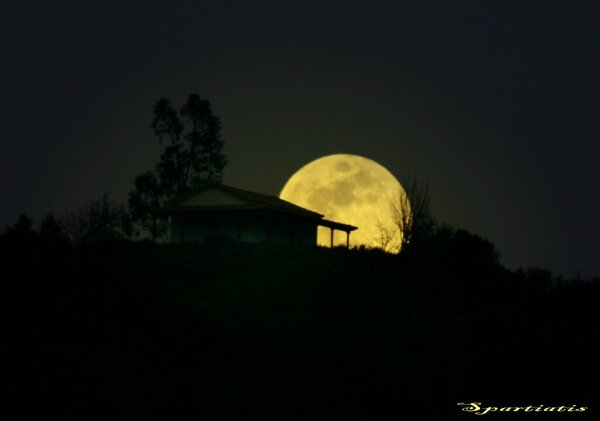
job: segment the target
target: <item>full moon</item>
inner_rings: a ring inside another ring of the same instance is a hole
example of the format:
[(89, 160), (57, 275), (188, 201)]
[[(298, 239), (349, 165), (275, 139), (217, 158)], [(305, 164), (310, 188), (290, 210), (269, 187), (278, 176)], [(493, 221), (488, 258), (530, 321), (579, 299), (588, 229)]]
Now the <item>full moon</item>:
[[(401, 243), (401, 236), (394, 221), (391, 200), (398, 200), (405, 192), (398, 180), (385, 168), (376, 162), (361, 156), (348, 154), (336, 154), (319, 158), (300, 168), (286, 183), (279, 196), (282, 199), (321, 214), (327, 219), (355, 226), (359, 229), (351, 233), (350, 246), (380, 247), (387, 251), (398, 251)], [(322, 246), (330, 246), (330, 232), (328, 228), (319, 227), (317, 243)], [(336, 231), (334, 235), (334, 245), (346, 245), (346, 233)]]

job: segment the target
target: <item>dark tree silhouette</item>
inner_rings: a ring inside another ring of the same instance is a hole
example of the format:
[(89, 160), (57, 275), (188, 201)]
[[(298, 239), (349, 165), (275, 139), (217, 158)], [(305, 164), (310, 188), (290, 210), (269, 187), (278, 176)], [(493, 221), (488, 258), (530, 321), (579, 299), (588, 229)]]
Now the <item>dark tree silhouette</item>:
[(7, 227), (5, 232), (2, 237), (9, 241), (22, 242), (26, 242), (32, 239), (37, 233), (33, 229), (33, 219), (29, 217), (25, 214), (21, 214), (18, 220), (13, 226)]
[(141, 174), (134, 179), (134, 188), (129, 195), (129, 210), (136, 227), (149, 232), (154, 241), (166, 232), (166, 222), (153, 214), (152, 210), (193, 189), (199, 188), (209, 183), (220, 182), (227, 160), (222, 151), (224, 143), (221, 137), (221, 120), (213, 114), (209, 101), (201, 99), (198, 94), (190, 94), (178, 113), (167, 99), (160, 99), (155, 105), (152, 127), (160, 145), (164, 147), (154, 170)]
[(61, 222), (61, 227), (69, 241), (75, 245), (79, 245), (97, 241), (119, 239), (129, 235), (128, 228), (128, 218), (125, 209), (121, 206), (115, 205), (111, 200), (108, 194), (105, 194), (99, 199), (91, 201), (81, 209), (67, 213)]
[(401, 249), (406, 251), (408, 247), (414, 246), (415, 244), (428, 238), (433, 234), (435, 223), (430, 210), (430, 196), (428, 184), (419, 182), (415, 176), (407, 180), (403, 185), (405, 189), (405, 194), (400, 193), (392, 200), (391, 205), (393, 217), (398, 229), (401, 234)]
[(449, 227), (442, 227), (436, 231), (433, 241), (438, 253), (444, 258), (449, 261), (456, 267), (464, 271), (466, 269), (472, 269), (476, 271), (483, 268), (491, 268), (498, 265), (500, 256), (493, 243), (476, 234), (471, 233), (463, 229), (453, 229)]
[(46, 215), (42, 221), (41, 221), (39, 233), (42, 238), (46, 240), (54, 243), (61, 242), (67, 242), (68, 240), (65, 234), (63, 227), (59, 221), (55, 218), (54, 214), (50, 213), (51, 214)]
[(149, 171), (134, 178), (134, 190), (130, 192), (128, 202), (130, 215), (132, 220), (138, 228), (144, 229), (151, 234), (153, 240), (163, 235), (167, 231), (167, 226), (164, 220), (158, 218), (156, 214), (152, 213), (152, 209), (159, 207), (161, 203), (161, 188), (158, 180), (154, 172)]

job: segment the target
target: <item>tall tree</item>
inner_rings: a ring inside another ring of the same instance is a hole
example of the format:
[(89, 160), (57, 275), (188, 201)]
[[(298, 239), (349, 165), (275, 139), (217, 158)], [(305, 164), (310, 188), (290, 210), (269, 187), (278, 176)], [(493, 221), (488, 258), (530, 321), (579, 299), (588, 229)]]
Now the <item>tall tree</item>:
[(202, 99), (198, 94), (190, 94), (178, 113), (168, 99), (160, 99), (155, 105), (152, 127), (162, 149), (160, 158), (154, 169), (134, 178), (134, 187), (129, 196), (129, 208), (132, 219), (138, 228), (149, 231), (154, 241), (166, 233), (166, 222), (151, 211), (156, 208), (193, 189), (199, 188), (209, 183), (220, 183), (228, 160), (222, 151), (224, 143), (221, 137), (221, 120), (213, 114), (209, 101)]

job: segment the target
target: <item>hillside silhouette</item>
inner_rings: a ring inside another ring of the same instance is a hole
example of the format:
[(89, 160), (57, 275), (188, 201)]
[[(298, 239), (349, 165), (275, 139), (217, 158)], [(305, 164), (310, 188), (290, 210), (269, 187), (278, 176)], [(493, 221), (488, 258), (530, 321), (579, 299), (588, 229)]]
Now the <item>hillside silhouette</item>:
[(6, 233), (0, 242), (4, 307), (9, 310), (8, 327), (10, 401), (17, 406), (22, 417), (98, 419), (118, 418), (203, 419), (463, 419), (474, 415), (461, 413), (455, 403), (477, 401), (493, 405), (590, 405), (592, 415), (598, 377), (596, 318), (600, 295), (599, 281), (564, 281), (539, 268), (511, 272), (500, 265), (493, 244), (463, 230), (441, 229), (436, 238), (406, 254), (391, 255), (376, 250), (274, 247), (265, 244), (165, 245), (108, 239), (74, 247), (59, 237), (34, 233), (26, 228)]

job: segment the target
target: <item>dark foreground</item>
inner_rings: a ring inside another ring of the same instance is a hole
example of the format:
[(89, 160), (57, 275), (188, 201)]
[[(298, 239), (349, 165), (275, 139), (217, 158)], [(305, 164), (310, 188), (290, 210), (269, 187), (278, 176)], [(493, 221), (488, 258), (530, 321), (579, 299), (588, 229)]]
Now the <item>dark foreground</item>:
[[(2, 301), (7, 310), (4, 346), (10, 404), (16, 408), (15, 419), (111, 419), (138, 418), (215, 420), (222, 419), (340, 420), (349, 419), (481, 419), (477, 415), (460, 411), (457, 402), (480, 402), (486, 406), (588, 406), (586, 413), (505, 413), (507, 419), (579, 419), (598, 416), (598, 309), (600, 290), (599, 283), (553, 283), (543, 272), (512, 273), (495, 264), (480, 263), (472, 256), (449, 256), (431, 259), (398, 257), (366, 251), (225, 246), (214, 249), (197, 246), (176, 247), (123, 242), (76, 248), (52, 244), (2, 244)], [(500, 420), (500, 413), (485, 415)]]

